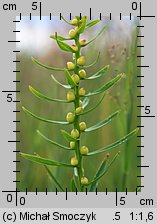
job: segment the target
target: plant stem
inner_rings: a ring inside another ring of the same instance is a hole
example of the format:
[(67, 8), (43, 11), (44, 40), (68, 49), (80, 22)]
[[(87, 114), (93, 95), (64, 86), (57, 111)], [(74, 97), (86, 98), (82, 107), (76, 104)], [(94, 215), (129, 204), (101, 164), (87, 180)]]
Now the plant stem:
[[(79, 185), (79, 191), (83, 191), (83, 187), (81, 185), (81, 179), (83, 175), (83, 170), (82, 155), (80, 153), (80, 137), (79, 135), (79, 139), (76, 143), (75, 150), (76, 156), (78, 160), (77, 173), (78, 173)], [(79, 68), (77, 64), (77, 60), (80, 56), (80, 48), (79, 39), (79, 35), (77, 35), (75, 39), (75, 43), (78, 48), (78, 50), (75, 54), (75, 66), (74, 73), (78, 75), (79, 77)], [(75, 111), (77, 110), (75, 109), (79, 107), (80, 96), (79, 98), (79, 85), (80, 84), (76, 85), (74, 89), (75, 99), (74, 103)], [(75, 113), (75, 118), (74, 125), (74, 129), (77, 129), (79, 132), (79, 115)], [(81, 136), (81, 133), (80, 134)]]

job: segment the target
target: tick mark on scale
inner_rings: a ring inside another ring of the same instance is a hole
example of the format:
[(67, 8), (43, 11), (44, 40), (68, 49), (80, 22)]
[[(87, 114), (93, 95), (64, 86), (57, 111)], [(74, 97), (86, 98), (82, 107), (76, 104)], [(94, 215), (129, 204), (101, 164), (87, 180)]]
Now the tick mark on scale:
[(102, 19), (101, 12), (100, 14), (100, 21)]
[(67, 199), (67, 187), (66, 189), (66, 201)]

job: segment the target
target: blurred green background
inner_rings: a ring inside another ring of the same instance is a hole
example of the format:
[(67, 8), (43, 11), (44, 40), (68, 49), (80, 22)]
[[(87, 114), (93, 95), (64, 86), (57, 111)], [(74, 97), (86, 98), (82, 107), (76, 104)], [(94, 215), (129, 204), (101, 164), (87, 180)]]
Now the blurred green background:
[[(21, 53), (17, 55), (17, 59), (21, 61), (16, 69), (22, 71), (17, 76), (17, 80), (21, 80), (21, 84), (17, 84), (17, 89), (21, 91), (19, 97), (22, 103), (16, 107), (22, 112), (17, 115), (17, 119), (22, 121), (17, 126), (17, 130), (21, 131), (20, 135), (18, 133), (17, 140), (20, 136), (21, 141), (17, 148), (24, 152), (32, 154), (36, 153), (43, 157), (49, 158), (57, 161), (61, 161), (69, 163), (73, 153), (61, 149), (44, 141), (36, 132), (37, 128), (48, 137), (53, 140), (65, 145), (68, 145), (62, 136), (60, 130), (67, 127), (45, 123), (29, 116), (24, 113), (21, 107), (24, 106), (36, 114), (54, 120), (65, 120), (66, 114), (73, 110), (72, 105), (45, 101), (39, 99), (30, 93), (27, 85), (30, 85), (49, 97), (65, 99), (66, 95), (66, 90), (54, 83), (50, 75), (54, 74), (57, 79), (65, 84), (65, 75), (60, 72), (51, 72), (35, 65), (31, 60), (31, 56), (34, 56), (45, 64), (56, 67), (65, 67), (67, 61), (72, 61), (72, 55), (59, 50), (54, 40), (48, 37), (56, 31), (60, 34), (66, 36), (71, 27), (55, 17), (50, 22), (46, 16), (43, 21), (39, 21), (39, 17), (33, 17), (31, 22), (27, 17), (24, 17), (23, 22), (16, 26), (22, 31), (18, 34), (21, 41), (20, 45)], [(92, 75), (104, 66), (109, 64), (111, 67), (110, 72), (104, 77), (92, 81), (82, 81), (81, 85), (87, 90), (87, 92), (98, 88), (104, 83), (108, 81), (119, 73), (124, 72), (125, 76), (122, 80), (107, 93), (103, 101), (99, 107), (87, 115), (82, 116), (82, 120), (86, 122), (89, 127), (105, 118), (115, 111), (120, 109), (121, 113), (108, 125), (100, 129), (87, 134), (82, 135), (81, 142), (88, 146), (90, 151), (98, 149), (117, 140), (141, 124), (137, 118), (137, 114), (139, 110), (136, 105), (140, 105), (140, 99), (136, 97), (141, 93), (138, 87), (140, 80), (137, 76), (140, 75), (140, 69), (136, 67), (141, 62), (137, 55), (141, 55), (136, 46), (140, 43), (137, 37), (140, 31), (137, 27), (138, 21), (135, 19), (131, 21), (126, 16), (120, 21), (115, 17), (111, 21), (105, 16), (102, 23), (90, 29), (81, 37), (88, 40), (96, 34), (106, 22), (107, 27), (104, 33), (92, 44), (82, 50), (87, 59), (87, 64), (93, 62), (97, 56), (99, 52), (101, 53), (99, 63), (86, 71), (88, 75)], [(136, 166), (140, 164), (140, 158), (136, 158), (140, 153), (140, 149), (136, 146), (140, 144), (139, 140), (136, 136), (126, 143), (113, 150), (110, 154), (110, 160), (120, 150), (120, 155), (108, 172), (101, 180), (97, 191), (105, 191), (106, 187), (110, 191), (115, 191), (116, 186), (119, 191), (124, 191), (126, 187), (131, 191), (135, 191), (137, 186), (140, 185), (140, 179), (136, 177), (140, 174), (140, 169)], [(16, 176), (21, 182), (17, 184), (18, 189), (22, 191), (27, 187), (28, 191), (35, 191), (36, 186), (39, 191), (45, 191), (46, 186), (49, 191), (55, 191), (56, 187), (54, 183), (50, 180), (43, 166), (38, 164), (35, 164), (20, 157), (21, 162), (17, 164), (17, 170), (22, 171)], [(93, 157), (85, 158), (84, 162), (85, 170), (85, 175), (91, 180), (101, 162), (105, 154)], [(58, 168), (52, 167), (52, 171), (62, 185), (70, 190), (70, 181), (73, 171), (68, 168)], [(92, 97), (88, 108), (95, 104), (101, 96)], [(126, 185), (124, 185), (123, 179), (126, 172), (126, 167), (128, 167)], [(71, 131), (71, 124), (67, 130)]]

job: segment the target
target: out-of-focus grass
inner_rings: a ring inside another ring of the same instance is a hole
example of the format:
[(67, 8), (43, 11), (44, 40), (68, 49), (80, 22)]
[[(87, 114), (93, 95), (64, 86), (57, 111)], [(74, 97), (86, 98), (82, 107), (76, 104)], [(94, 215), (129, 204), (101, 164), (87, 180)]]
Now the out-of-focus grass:
[[(110, 73), (105, 77), (96, 80), (83, 82), (83, 86), (88, 90), (92, 90), (97, 88), (120, 72), (125, 72), (125, 77), (113, 88), (106, 95), (101, 105), (94, 111), (87, 115), (82, 116), (82, 120), (86, 120), (87, 125), (90, 126), (101, 120), (109, 115), (113, 112), (120, 109), (121, 111), (120, 115), (116, 118), (108, 125), (98, 130), (82, 136), (82, 144), (86, 144), (90, 150), (95, 150), (100, 148), (115, 141), (139, 125), (139, 119), (137, 122), (137, 105), (141, 104), (137, 96), (140, 92), (137, 86), (140, 82), (137, 78), (140, 71), (137, 67), (137, 59), (136, 55), (141, 53), (136, 51), (137, 41), (136, 37), (138, 30), (133, 25), (130, 32), (131, 37), (127, 37), (121, 28), (119, 36), (114, 30), (114, 26), (110, 27), (108, 23), (108, 29), (104, 35), (96, 41), (94, 45), (90, 46), (84, 51), (89, 59), (88, 62), (95, 58), (100, 49), (101, 52), (101, 58), (98, 65), (88, 70), (88, 74), (92, 74), (108, 63), (111, 67)], [(21, 92), (20, 96), (21, 104), (16, 106), (20, 109), (23, 105), (35, 113), (54, 120), (64, 120), (67, 113), (73, 109), (70, 104), (60, 104), (53, 102), (46, 102), (37, 98), (30, 93), (28, 89), (29, 85), (51, 97), (64, 99), (66, 96), (66, 91), (53, 82), (50, 71), (47, 71), (35, 65), (31, 60), (31, 55), (24, 53), (16, 57), (21, 60), (20, 67), (21, 73), (17, 75), (17, 79), (21, 79), (21, 84), (17, 87)], [(44, 157), (60, 161), (69, 162), (72, 155), (72, 153), (63, 150), (47, 143), (35, 132), (38, 129), (51, 139), (66, 145), (68, 144), (63, 138), (59, 130), (65, 127), (40, 122), (34, 118), (27, 116), (22, 110), (18, 117), (21, 121), (16, 128), (21, 130), (20, 136), (21, 142), (19, 147), (21, 151), (32, 154), (36, 153)], [(136, 186), (140, 184), (140, 180), (136, 177), (141, 173), (137, 166), (140, 162), (137, 157), (140, 153), (136, 147), (139, 143), (139, 139), (135, 136), (133, 139), (114, 150), (110, 153), (111, 159), (117, 151), (121, 151), (119, 158), (102, 179), (97, 191), (105, 191), (106, 187), (110, 191), (115, 191), (116, 186), (119, 191), (124, 191), (126, 186), (129, 191), (135, 191)], [(54, 191), (56, 186), (49, 179), (43, 166), (31, 162), (21, 158), (21, 163), (17, 165), (17, 169), (21, 171), (19, 175), (21, 181), (17, 187), (23, 192), (27, 186), (28, 191), (34, 191), (37, 186), (39, 191), (44, 191), (47, 186), (49, 191)], [(58, 50), (52, 50), (39, 57), (42, 61), (53, 66), (61, 67), (65, 67), (67, 61), (70, 60), (69, 54), (63, 53)], [(92, 178), (101, 161), (105, 155), (97, 156), (84, 159), (85, 175), (90, 179)], [(57, 177), (61, 184), (70, 190), (70, 180), (73, 170), (66, 168), (51, 168), (53, 174)], [(63, 73), (59, 73), (53, 72), (60, 81), (64, 82), (65, 78)], [(100, 96), (92, 97), (89, 107), (95, 104)], [(71, 131), (71, 126), (66, 129)], [(91, 31), (90, 36), (93, 35)], [(127, 169), (127, 175), (125, 172)]]

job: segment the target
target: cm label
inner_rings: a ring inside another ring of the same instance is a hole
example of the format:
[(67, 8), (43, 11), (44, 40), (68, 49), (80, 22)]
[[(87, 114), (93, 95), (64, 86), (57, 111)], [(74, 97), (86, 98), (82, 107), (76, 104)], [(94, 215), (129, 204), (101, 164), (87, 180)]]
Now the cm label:
[(7, 3), (3, 4), (3, 10), (8, 11), (16, 11), (16, 4), (5, 4)]

